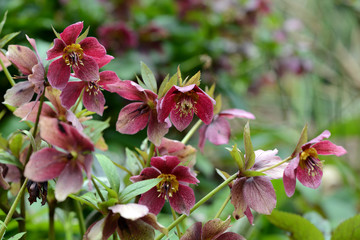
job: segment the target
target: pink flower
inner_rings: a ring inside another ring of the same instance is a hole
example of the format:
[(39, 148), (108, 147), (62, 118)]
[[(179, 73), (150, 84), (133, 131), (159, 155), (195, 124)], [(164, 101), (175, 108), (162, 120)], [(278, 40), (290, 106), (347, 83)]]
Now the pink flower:
[(226, 119), (240, 118), (255, 119), (255, 117), (252, 113), (239, 109), (229, 109), (223, 111), (216, 115), (214, 117), (211, 123), (207, 125), (202, 126), (199, 130), (199, 143), (198, 145), (201, 151), (203, 151), (205, 140), (208, 139), (212, 144), (218, 145), (227, 144), (229, 140), (231, 132), (229, 123)]
[[(231, 202), (234, 206), (235, 209), (233, 215), (235, 219), (239, 219), (243, 216), (246, 215), (250, 223), (253, 224), (253, 217), (250, 208), (261, 214), (270, 214), (276, 205), (276, 193), (270, 180), (273, 179), (281, 178), (286, 165), (283, 164), (265, 172), (266, 176), (246, 176), (246, 173), (239, 173), (240, 177), (235, 180), (231, 189)], [(248, 170), (253, 171), (258, 171), (274, 165), (280, 162), (281, 158), (275, 155), (279, 152), (275, 149), (266, 151), (260, 150), (255, 151), (255, 164)]]
[(115, 72), (109, 71), (104, 71), (99, 74), (94, 75), (94, 78), (87, 78), (83, 79), (79, 76), (82, 81), (77, 81), (69, 82), (63, 90), (60, 96), (61, 102), (63, 106), (67, 109), (73, 106), (83, 90), (84, 88), (83, 99), (83, 103), (86, 108), (90, 111), (96, 112), (97, 114), (102, 115), (104, 110), (105, 100), (104, 96), (101, 90), (104, 89), (111, 92), (115, 92), (114, 88), (120, 81)]
[(39, 95), (43, 92), (44, 88), (44, 82), (45, 70), (37, 51), (35, 40), (26, 36), (28, 40), (34, 49), (35, 53), (29, 48), (24, 46), (16, 45), (9, 45), (7, 55), (8, 59), (17, 67), (24, 76), (17, 77), (22, 78), (29, 80), (16, 83), (12, 88), (8, 89), (4, 97), (4, 104), (8, 104), (12, 106), (18, 107), (30, 101), (35, 93)]
[(116, 130), (124, 134), (134, 134), (143, 129), (148, 125), (147, 133), (149, 140), (155, 144), (156, 146), (160, 145), (162, 137), (167, 133), (169, 128), (171, 124), (168, 122), (158, 122), (158, 115), (156, 107), (157, 105), (157, 95), (153, 92), (149, 90), (143, 88), (134, 82), (127, 80), (120, 82), (119, 87), (116, 91), (120, 96), (126, 99), (130, 100), (139, 101), (134, 103), (131, 103), (126, 106), (120, 111), (116, 125)]
[(164, 233), (167, 233), (166, 229), (158, 223), (155, 215), (149, 212), (149, 210), (146, 206), (134, 203), (129, 203), (127, 204), (118, 204), (109, 208), (109, 212), (106, 218), (100, 220), (90, 226), (84, 236), (83, 240), (107, 240), (116, 231), (121, 239), (154, 239), (155, 235), (154, 229), (158, 230)]
[(164, 156), (162, 157), (153, 157), (151, 160), (151, 167), (146, 168), (141, 171), (140, 175), (134, 176), (130, 178), (131, 181), (136, 182), (148, 179), (157, 178), (162, 178), (161, 182), (147, 192), (140, 196), (139, 203), (147, 206), (150, 212), (156, 215), (160, 212), (166, 200), (169, 200), (170, 206), (177, 212), (181, 214), (184, 213), (189, 215), (191, 209), (195, 203), (194, 191), (187, 184), (197, 184), (199, 181), (190, 171), (189, 167), (179, 165), (180, 161), (176, 156)]
[(91, 153), (94, 151), (94, 146), (88, 137), (87, 137), (71, 126), (56, 119), (52, 118), (42, 117), (40, 121), (40, 134), (42, 139), (63, 150), (59, 150), (56, 148), (44, 148), (32, 154), (28, 163), (25, 168), (24, 175), (34, 182), (44, 182), (54, 178), (58, 177), (55, 189), (55, 196), (58, 201), (62, 201), (65, 200), (68, 194), (76, 192), (82, 188), (83, 180), (82, 169), (84, 169), (89, 180), (91, 176), (91, 167), (93, 158)]
[(213, 112), (215, 101), (195, 84), (183, 87), (175, 86), (171, 87), (170, 89), (160, 101), (158, 105), (158, 118), (160, 122), (164, 122), (170, 113), (170, 118), (175, 127), (180, 131), (182, 131), (189, 125), (193, 118), (194, 113), (206, 124), (210, 124), (212, 120), (213, 116)]
[(286, 194), (290, 198), (294, 193), (295, 191), (296, 181), (297, 178), (304, 186), (315, 189), (320, 186), (323, 173), (322, 168), (322, 161), (319, 160), (318, 155), (333, 155), (340, 156), (346, 154), (347, 152), (342, 146), (338, 146), (327, 140), (322, 141), (325, 138), (329, 138), (331, 134), (328, 130), (326, 130), (317, 137), (306, 143), (302, 145), (299, 153), (295, 157), (289, 164), (286, 168), (283, 175), (283, 180)]
[(47, 76), (49, 81), (52, 86), (59, 89), (63, 89), (66, 85), (69, 79), (72, 68), (76, 75), (83, 80), (90, 81), (98, 74), (99, 69), (113, 59), (113, 57), (106, 54), (105, 48), (100, 44), (96, 38), (92, 37), (86, 37), (78, 43), (78, 38), (83, 28), (83, 22), (78, 22), (65, 28), (63, 32), (60, 34), (60, 38), (56, 38), (54, 41), (54, 45), (51, 49), (47, 51), (47, 60), (50, 60), (62, 56), (55, 60), (50, 64)]
[(224, 221), (220, 220), (219, 218), (211, 220), (207, 222), (206, 222), (203, 226), (201, 222), (197, 222), (195, 223), (189, 228), (187, 230), (184, 234), (180, 239), (181, 240), (205, 240), (209, 239), (214, 240), (245, 240), (245, 238), (238, 234), (232, 232), (228, 232), (224, 233), (230, 226), (231, 221), (230, 216)]

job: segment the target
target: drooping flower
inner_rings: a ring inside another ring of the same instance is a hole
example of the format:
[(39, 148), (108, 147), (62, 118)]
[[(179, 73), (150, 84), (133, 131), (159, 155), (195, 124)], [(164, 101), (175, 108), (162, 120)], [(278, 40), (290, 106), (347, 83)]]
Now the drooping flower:
[(132, 239), (133, 240), (137, 240), (154, 239), (155, 236), (154, 229), (158, 230), (164, 233), (167, 233), (165, 228), (158, 223), (155, 215), (149, 212), (149, 210), (146, 206), (134, 203), (129, 203), (127, 204), (118, 204), (109, 208), (109, 212), (107, 216), (99, 221), (96, 222), (90, 226), (84, 236), (83, 240), (106, 240), (116, 231), (122, 240)]
[(219, 218), (211, 220), (207, 222), (203, 225), (201, 222), (197, 222), (187, 229), (187, 230), (184, 234), (180, 239), (181, 240), (245, 240), (245, 238), (238, 234), (232, 232), (228, 232), (224, 233), (230, 226), (231, 221), (230, 216), (224, 221), (223, 221)]
[(102, 116), (104, 110), (105, 100), (103, 93), (100, 91), (104, 89), (111, 92), (115, 92), (114, 87), (118, 84), (120, 84), (120, 80), (117, 76), (115, 72), (111, 71), (103, 71), (103, 72), (95, 74), (93, 79), (87, 78), (83, 79), (79, 76), (82, 81), (77, 81), (69, 82), (63, 90), (60, 96), (62, 105), (68, 109), (72, 107), (76, 102), (76, 101), (84, 89), (83, 98), (83, 103), (86, 108), (90, 111), (95, 112)]
[(239, 109), (227, 109), (214, 116), (212, 122), (208, 125), (203, 125), (199, 130), (199, 142), (198, 146), (202, 152), (205, 144), (205, 140), (208, 139), (212, 144), (218, 145), (227, 144), (229, 141), (231, 132), (229, 123), (226, 119), (240, 118), (255, 119), (255, 117), (252, 113)]
[(39, 95), (43, 92), (44, 88), (44, 82), (45, 70), (37, 51), (35, 40), (26, 36), (27, 39), (35, 50), (35, 54), (30, 48), (24, 46), (16, 45), (9, 45), (7, 54), (7, 58), (15, 65), (24, 76), (17, 77), (22, 78), (29, 80), (16, 83), (12, 88), (8, 89), (4, 97), (4, 104), (8, 104), (12, 106), (18, 107), (30, 101), (35, 93)]
[[(231, 189), (231, 202), (234, 206), (235, 209), (233, 215), (235, 219), (239, 219), (243, 216), (246, 215), (250, 223), (253, 224), (253, 216), (250, 209), (252, 209), (259, 213), (269, 215), (276, 206), (276, 193), (270, 180), (273, 179), (281, 178), (286, 165), (283, 164), (264, 172), (267, 176), (247, 176), (246, 172), (244, 173), (239, 173), (239, 177), (234, 182)], [(255, 151), (255, 163), (248, 171), (258, 171), (274, 165), (280, 162), (281, 158), (276, 155), (279, 150), (275, 149), (266, 151), (260, 150)]]
[(92, 154), (94, 150), (94, 146), (88, 137), (84, 135), (75, 128), (54, 118), (42, 117), (40, 120), (40, 135), (42, 139), (63, 150), (59, 150), (55, 148), (44, 148), (32, 154), (28, 163), (25, 168), (24, 175), (34, 182), (44, 182), (54, 178), (58, 177), (55, 189), (55, 196), (58, 201), (62, 201), (65, 200), (68, 194), (76, 192), (82, 188), (83, 180), (82, 169), (84, 169), (89, 180), (91, 176), (91, 167), (93, 159)]
[(161, 182), (147, 192), (143, 193), (139, 199), (139, 203), (147, 206), (150, 212), (156, 215), (160, 212), (167, 199), (171, 206), (176, 212), (189, 215), (191, 209), (195, 203), (194, 191), (187, 184), (196, 184), (200, 181), (190, 172), (190, 168), (185, 166), (179, 165), (180, 161), (176, 156), (163, 156), (161, 157), (153, 157), (151, 160), (151, 167), (146, 168), (141, 171), (140, 175), (134, 176), (130, 178), (131, 181), (136, 182), (148, 179), (157, 178), (162, 178)]
[(158, 105), (158, 118), (160, 122), (164, 122), (166, 118), (170, 115), (170, 118), (177, 130), (182, 131), (189, 125), (193, 118), (194, 113), (206, 124), (210, 124), (212, 120), (213, 116), (213, 105), (217, 102), (207, 94), (196, 85), (192, 84), (184, 87), (174, 86), (170, 88), (170, 89), (160, 101)]
[(47, 194), (48, 182), (36, 182), (29, 180), (28, 181), (26, 185), (27, 189), (28, 189), (29, 195), (28, 202), (29, 200), (30, 205), (35, 202), (37, 202), (37, 198), (41, 199), (41, 205), (45, 205), (47, 198)]
[(340, 156), (346, 154), (347, 152), (342, 146), (338, 146), (327, 140), (322, 140), (325, 138), (329, 138), (331, 134), (327, 129), (317, 137), (306, 143), (302, 145), (300, 150), (293, 160), (291, 160), (284, 172), (283, 176), (283, 180), (286, 194), (290, 198), (294, 193), (295, 191), (296, 181), (297, 178), (304, 186), (315, 189), (320, 186), (323, 173), (322, 169), (323, 167), (322, 161), (319, 160), (318, 155), (333, 155)]
[(59, 57), (50, 64), (47, 76), (49, 81), (52, 86), (59, 89), (63, 89), (66, 85), (70, 77), (71, 67), (77, 76), (84, 80), (91, 81), (97, 75), (100, 68), (112, 60), (113, 56), (106, 55), (106, 49), (100, 44), (96, 38), (92, 37), (87, 37), (79, 41), (78, 39), (83, 27), (83, 22), (78, 22), (65, 28), (63, 32), (60, 34), (60, 38), (56, 38), (54, 41), (54, 46), (47, 51), (47, 60), (50, 60)]
[(116, 125), (116, 130), (124, 134), (134, 134), (143, 129), (148, 125), (147, 133), (148, 139), (152, 142), (157, 146), (160, 145), (162, 137), (167, 133), (169, 128), (172, 125), (167, 121), (159, 122), (158, 120), (157, 103), (157, 95), (150, 90), (144, 89), (139, 85), (132, 81), (126, 80), (120, 82), (118, 90), (115, 91), (122, 97), (129, 100), (138, 101), (138, 102), (131, 103), (126, 106), (120, 111)]

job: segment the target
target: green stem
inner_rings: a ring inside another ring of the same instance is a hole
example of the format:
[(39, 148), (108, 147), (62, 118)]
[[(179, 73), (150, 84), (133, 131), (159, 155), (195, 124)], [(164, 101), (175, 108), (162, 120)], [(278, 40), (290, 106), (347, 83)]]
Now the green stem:
[(86, 231), (86, 228), (83, 214), (82, 209), (82, 208), (79, 202), (75, 200), (74, 203), (75, 201), (75, 209), (79, 224), (80, 232), (81, 236), (85, 236), (84, 235)]
[(105, 199), (102, 194), (94, 179), (95, 178), (97, 177), (93, 176), (92, 175), (92, 179), (91, 179), (94, 186), (99, 196), (103, 203), (105, 200)]
[[(229, 178), (219, 185), (205, 196), (195, 204), (191, 210), (189, 215), (208, 200), (219, 191), (226, 186), (232, 181), (237, 178), (238, 174), (239, 173), (235, 173), (235, 174), (229, 177)], [(171, 224), (167, 227), (168, 232), (169, 231), (177, 225), (188, 216), (184, 214), (183, 214), (178, 218)], [(160, 234), (155, 240), (159, 240), (163, 238), (165, 236), (164, 234)]]
[(49, 233), (48, 231), (49, 240), (54, 240), (56, 239), (55, 234), (55, 220), (54, 222), (55, 214), (56, 203), (55, 201), (53, 202), (48, 202), (49, 212)]
[[(13, 86), (16, 84), (11, 76), (9, 72), (5, 66), (1, 58), (0, 59), (0, 64), (8, 80), (12, 87)], [(2, 54), (1, 52), (0, 54)]]
[(125, 167), (113, 161), (112, 162), (113, 164), (122, 170), (126, 172), (131, 176), (133, 175), (132, 172)]
[(145, 168), (148, 167), (150, 167), (151, 158), (152, 158), (154, 154), (155, 146), (153, 143), (151, 143), (149, 151), (148, 158), (146, 162)]
[(230, 200), (231, 199), (231, 195), (230, 192), (222, 205), (219, 210), (214, 217), (214, 219), (219, 218), (221, 214)]
[(85, 204), (94, 209), (100, 212), (100, 209), (91, 203), (73, 194), (70, 194), (67, 196), (73, 199), (82, 203), (83, 204)]
[(196, 123), (186, 135), (181, 142), (184, 144), (186, 144), (196, 131), (201, 125), (202, 124), (202, 120), (198, 120)]
[(5, 219), (1, 227), (0, 232), (0, 238), (1, 240), (6, 230), (8, 224), (12, 218), (12, 217), (15, 212), (16, 208), (24, 193), (26, 186), (27, 181), (28, 183), (28, 179), (26, 178), (22, 186), (9, 211), (7, 214)]
[[(173, 217), (174, 221), (176, 221), (177, 217), (177, 216), (173, 208), (171, 208), (171, 210)], [(176, 225), (176, 230), (178, 234), (178, 237), (181, 238), (181, 233), (180, 229), (178, 225)]]
[[(18, 224), (19, 232), (26, 232), (26, 220), (25, 222), (26, 216), (25, 198), (25, 194), (22, 194), (22, 196), (20, 200), (20, 210), (21, 220), (18, 221)], [(26, 238), (26, 234), (21, 237), (21, 240), (25, 240)], [(21, 182), (24, 182), (25, 180), (22, 176)]]
[(289, 156), (289, 157), (274, 165), (267, 168), (262, 169), (256, 172), (264, 172), (272, 169), (285, 163), (291, 160), (292, 159), (294, 158), (291, 156)]

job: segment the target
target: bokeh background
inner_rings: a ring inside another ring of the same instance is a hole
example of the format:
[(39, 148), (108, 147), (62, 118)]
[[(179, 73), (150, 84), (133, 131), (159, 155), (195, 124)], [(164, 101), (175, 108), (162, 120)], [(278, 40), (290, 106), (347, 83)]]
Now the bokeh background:
[[(253, 148), (266, 150), (277, 148), (280, 156), (284, 158), (290, 155), (306, 122), (309, 127), (309, 139), (328, 129), (332, 134), (331, 141), (348, 149), (348, 154), (340, 158), (325, 157), (324, 178), (319, 190), (310, 190), (299, 186), (293, 198), (287, 198), (280, 180), (274, 181), (278, 199), (277, 209), (300, 214), (317, 223), (326, 236), (342, 221), (359, 213), (360, 174), (360, 162), (358, 157), (360, 152), (360, 2), (355, 0), (302, 1), (288, 0), (174, 0), (0, 0), (0, 17), (8, 10), (8, 16), (2, 35), (13, 32), (22, 31), (10, 44), (30, 45), (26, 42), (25, 34), (36, 39), (42, 57), (46, 59), (46, 52), (55, 37), (51, 27), (60, 32), (67, 26), (78, 21), (84, 21), (85, 27), (90, 26), (89, 35), (97, 37), (115, 59), (103, 69), (115, 71), (121, 79), (135, 80), (140, 74), (140, 61), (144, 62), (151, 68), (159, 82), (168, 74), (174, 74), (179, 64), (184, 76), (189, 76), (201, 70), (202, 88), (216, 84), (216, 93), (223, 96), (223, 109), (240, 108), (252, 112), (257, 118), (251, 122)], [(196, 169), (201, 183), (195, 190), (198, 200), (222, 181), (213, 168), (219, 168), (232, 173), (236, 172), (236, 166), (223, 146), (216, 146), (206, 143), (204, 154), (198, 152)], [(105, 93), (107, 107), (103, 117), (95, 116), (95, 119), (110, 119), (110, 126), (105, 132), (104, 136), (109, 148), (108, 154), (119, 163), (125, 162), (124, 149), (139, 147), (146, 134), (145, 130), (133, 136), (125, 136), (115, 131), (115, 124), (120, 108), (129, 102), (114, 94)], [(276, 228), (263, 216), (257, 216), (253, 227), (245, 219), (233, 223), (232, 230), (252, 239), (287, 239), (285, 232)], [(28, 239), (47, 239), (47, 208), (34, 204), (29, 210), (35, 217), (28, 222)], [(230, 190), (226, 189), (194, 213), (187, 223), (209, 219), (214, 215)], [(59, 239), (69, 238), (67, 231), (71, 231), (76, 239), (77, 230), (75, 215), (58, 210), (56, 228)], [(1, 136), (7, 137), (14, 130), (26, 127), (2, 105), (0, 110), (3, 114), (0, 125)], [(232, 134), (228, 147), (236, 143), (242, 149), (242, 131), (245, 120), (231, 120)], [(0, 72), (0, 102), (10, 85), (2, 72)], [(183, 132), (170, 131), (168, 137), (181, 140), (189, 128)], [(171, 219), (165, 215), (159, 215), (160, 221), (166, 226)], [(223, 219), (233, 211), (230, 204), (222, 215)], [(197, 147), (198, 138), (196, 134), (189, 143)], [(13, 74), (17, 74), (15, 67), (8, 67)], [(15, 224), (8, 228), (16, 230)]]

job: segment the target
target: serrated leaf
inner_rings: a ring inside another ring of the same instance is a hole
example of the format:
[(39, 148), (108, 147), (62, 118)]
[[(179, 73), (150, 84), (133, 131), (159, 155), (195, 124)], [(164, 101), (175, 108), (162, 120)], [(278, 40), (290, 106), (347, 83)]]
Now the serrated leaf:
[(177, 85), (177, 74), (174, 74), (168, 81), (162, 90), (160, 86), (159, 92), (158, 95), (158, 97), (159, 99), (165, 95), (169, 90), (169, 89), (175, 85)]
[(201, 72), (199, 71), (194, 75), (187, 81), (185, 85), (189, 85), (194, 84), (198, 86), (200, 85), (200, 82)]
[(0, 163), (14, 165), (20, 168), (21, 170), (23, 167), (23, 166), (19, 160), (14, 156), (7, 152), (0, 149)]
[(9, 141), (9, 148), (14, 156), (17, 158), (19, 158), (21, 147), (22, 149), (23, 140), (23, 136), (20, 134), (14, 134)]
[(53, 31), (57, 38), (61, 39), (61, 37), (59, 33), (55, 30), (53, 26), (51, 26)]
[(319, 229), (314, 226), (310, 221), (298, 215), (281, 211), (273, 210), (271, 215), (267, 216), (268, 219), (271, 223), (280, 228), (291, 233), (291, 239), (296, 240), (302, 240), (306, 239), (317, 240), (324, 240), (324, 237)]
[(215, 115), (220, 113), (222, 105), (222, 98), (220, 93), (215, 99), (216, 103), (214, 107), (214, 109), (213, 114)]
[(162, 179), (160, 178), (155, 178), (153, 179), (149, 179), (134, 183), (126, 187), (120, 194), (119, 199), (121, 203), (125, 203), (132, 199), (133, 198), (145, 192), (146, 192), (158, 184)]
[(116, 167), (115, 166), (111, 160), (106, 156), (102, 154), (95, 154), (95, 155), (103, 170), (110, 184), (110, 187), (117, 193), (119, 192), (120, 186), (120, 177)]
[(331, 238), (331, 240), (335, 240), (354, 239), (360, 239), (360, 215), (357, 215), (353, 217), (346, 220), (340, 224), (338, 226), (333, 232), (333, 234)]
[(7, 10), (4, 14), (4, 16), (1, 22), (0, 23), (0, 35), (1, 33), (7, 18), (7, 14), (8, 12)]
[(301, 146), (306, 143), (308, 138), (307, 133), (307, 125), (306, 123), (301, 133), (299, 140), (295, 149), (291, 156), (294, 157), (301, 151)]
[(153, 91), (155, 93), (157, 93), (157, 83), (154, 75), (152, 72), (145, 63), (141, 62), (141, 71), (142, 79), (147, 87), (147, 89), (149, 89)]
[(245, 162), (241, 152), (237, 147), (236, 143), (231, 150), (230, 153), (230, 154), (235, 161), (238, 166), (240, 171), (242, 172), (244, 170)]
[(20, 33), (20, 32), (21, 31), (17, 32), (10, 33), (6, 35), (0, 39), (0, 48), (2, 48), (10, 41)]
[(15, 235), (8, 239), (9, 240), (18, 240), (19, 239), (26, 234), (26, 232), (22, 232), (20, 233), (19, 233)]
[(88, 28), (77, 38), (76, 43), (79, 43), (80, 42), (87, 37), (89, 32), (90, 26), (88, 26)]
[(83, 123), (84, 126), (86, 126), (84, 129), (84, 133), (95, 143), (99, 140), (102, 135), (102, 131), (104, 130), (110, 126), (109, 121), (110, 123), (110, 118), (108, 118), (108, 119), (104, 121), (94, 120), (88, 120)]
[(244, 140), (245, 152), (245, 156), (246, 170), (251, 168), (254, 165), (255, 161), (255, 155), (252, 144), (250, 134), (250, 130), (249, 123), (248, 121), (244, 128)]

